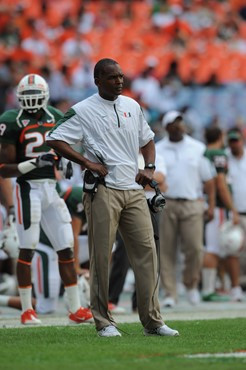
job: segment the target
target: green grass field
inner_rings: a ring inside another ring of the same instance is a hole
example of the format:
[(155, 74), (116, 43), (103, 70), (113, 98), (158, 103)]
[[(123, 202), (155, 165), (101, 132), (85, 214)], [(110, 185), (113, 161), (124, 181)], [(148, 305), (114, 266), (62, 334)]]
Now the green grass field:
[(14, 369), (19, 370), (32, 370), (95, 369), (151, 369), (163, 369), (174, 370), (178, 369), (201, 370), (211, 370), (218, 369), (229, 370), (246, 369), (246, 358), (216, 358), (196, 359), (186, 358), (185, 355), (189, 354), (204, 353), (229, 352), (246, 350), (246, 319), (223, 319), (219, 320), (183, 321), (167, 322), (170, 326), (180, 331), (180, 337), (143, 337), (142, 326), (138, 324), (122, 324), (118, 327), (124, 331), (121, 338), (98, 338), (93, 325), (61, 327), (43, 327), (12, 329), (0, 329), (0, 370)]

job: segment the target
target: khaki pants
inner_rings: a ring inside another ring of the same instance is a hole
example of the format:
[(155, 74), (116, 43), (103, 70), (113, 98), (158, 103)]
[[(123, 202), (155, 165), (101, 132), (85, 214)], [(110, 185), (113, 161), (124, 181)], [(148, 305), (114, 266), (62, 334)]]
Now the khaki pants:
[(109, 325), (115, 325), (114, 321), (108, 310), (109, 265), (113, 244), (115, 240), (117, 230), (119, 229), (125, 244), (129, 260), (133, 269), (135, 276), (137, 297), (139, 316), (143, 326), (148, 329), (153, 329), (162, 325), (163, 323), (160, 313), (158, 298), (157, 275), (157, 263), (156, 250), (153, 235), (153, 230), (149, 211), (143, 190), (116, 190), (100, 185), (97, 192), (92, 202), (89, 194), (84, 194), (84, 203), (88, 224), (88, 236), (90, 255), (90, 277), (91, 299), (91, 307), (97, 330)]
[(177, 200), (167, 199), (166, 207), (162, 213), (160, 219), (160, 255), (161, 277), (161, 282), (167, 296), (177, 298), (176, 285), (176, 265), (178, 241), (180, 237), (181, 248), (185, 258), (185, 264), (183, 274), (183, 282), (187, 289), (196, 288), (199, 283), (203, 252), (203, 202), (199, 200), (190, 201), (184, 200)]

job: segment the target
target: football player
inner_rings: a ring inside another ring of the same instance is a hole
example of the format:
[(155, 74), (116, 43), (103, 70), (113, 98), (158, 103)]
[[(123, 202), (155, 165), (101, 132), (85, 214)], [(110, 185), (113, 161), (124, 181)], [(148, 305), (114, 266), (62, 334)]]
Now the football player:
[[(207, 148), (204, 155), (212, 162), (216, 170), (215, 178), (216, 192), (217, 190), (216, 201), (216, 206), (214, 215), (214, 219), (206, 223), (205, 228), (205, 239), (206, 247), (203, 261), (202, 278), (202, 285), (203, 289), (202, 294), (203, 301), (209, 302), (224, 301), (228, 301), (229, 297), (223, 294), (217, 294), (216, 287), (217, 271), (221, 266), (223, 275), (223, 264), (228, 271), (230, 277), (232, 290), (231, 294), (235, 289), (240, 291), (239, 282), (239, 257), (236, 255), (227, 255), (226, 251), (223, 250), (220, 239), (220, 231), (222, 226), (227, 219), (229, 215), (235, 225), (239, 223), (239, 216), (232, 199), (231, 191), (227, 176), (228, 170), (228, 160), (226, 152), (224, 148), (224, 135), (222, 130), (217, 127), (208, 127), (205, 131), (205, 139), (207, 144)], [(239, 301), (242, 300), (242, 292), (239, 297)]]
[[(32, 279), (35, 297), (32, 301), (37, 313), (44, 314), (55, 312), (57, 308), (61, 285), (61, 281), (59, 273), (57, 254), (53, 248), (49, 240), (41, 228), (40, 236), (40, 240), (36, 248), (32, 261)], [(89, 261), (88, 244), (88, 239), (87, 235), (79, 235), (86, 224), (84, 208), (82, 202), (82, 195), (83, 191), (81, 186), (74, 186), (69, 188), (60, 195), (65, 201), (70, 213), (72, 220), (72, 224), (74, 239), (74, 247), (75, 267), (77, 275), (80, 275), (78, 280), (80, 303), (83, 307), (90, 307), (90, 302), (89, 285), (87, 280), (88, 270), (82, 270), (79, 264)], [(9, 292), (4, 295), (0, 295), (0, 306), (7, 306), (18, 309), (22, 309), (19, 296), (11, 296)], [(68, 306), (68, 296), (64, 293), (65, 305)], [(7, 250), (8, 252), (17, 250), (17, 247), (12, 246), (12, 248)], [(1, 285), (0, 292), (1, 294)]]
[(73, 253), (73, 235), (70, 215), (63, 199), (60, 198), (56, 190), (55, 167), (57, 156), (45, 143), (45, 138), (49, 131), (62, 116), (60, 111), (48, 105), (49, 89), (45, 80), (37, 74), (31, 74), (23, 77), (17, 86), (17, 93), (20, 109), (7, 111), (0, 116), (0, 140), (1, 144), (0, 159), (0, 176), (5, 177), (17, 177), (16, 185), (14, 193), (16, 223), (20, 246), (19, 257), (17, 263), (17, 277), (22, 307), (21, 324), (40, 324), (31, 302), (32, 293), (31, 278), (31, 263), (35, 248), (39, 241), (40, 224), (58, 254), (59, 271), (65, 287), (69, 303), (69, 318), (71, 322), (76, 323), (84, 322), (92, 317), (90, 310), (86, 308), (82, 308), (79, 301), (79, 295)]

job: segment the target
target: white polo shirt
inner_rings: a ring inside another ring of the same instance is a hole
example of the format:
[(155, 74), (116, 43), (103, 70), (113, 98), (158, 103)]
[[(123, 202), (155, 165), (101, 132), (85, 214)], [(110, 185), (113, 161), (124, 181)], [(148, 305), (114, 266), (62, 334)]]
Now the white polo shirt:
[(243, 156), (239, 159), (232, 155), (230, 150), (227, 151), (228, 157), (228, 165), (229, 169), (227, 178), (232, 189), (232, 195), (234, 204), (238, 212), (246, 212), (246, 149), (245, 147)]
[(136, 183), (135, 178), (138, 172), (138, 157), (139, 147), (143, 147), (154, 138), (154, 134), (145, 119), (138, 103), (134, 100), (128, 97), (121, 95), (115, 101), (104, 100), (98, 93), (78, 103), (72, 107), (51, 131), (47, 137), (47, 140), (61, 140), (71, 145), (81, 141), (82, 145), (85, 150), (85, 157), (94, 162), (100, 163), (97, 156), (102, 159), (108, 170), (108, 174), (105, 178), (106, 186), (121, 190), (134, 189), (142, 189), (142, 186)]
[(184, 137), (180, 142), (171, 142), (168, 137), (165, 137), (156, 144), (157, 158), (161, 155), (164, 159), (166, 167), (166, 180), (168, 188), (165, 194), (167, 198), (182, 198), (191, 200), (195, 200), (201, 197), (202, 193), (202, 183), (213, 178), (213, 173), (212, 168), (208, 159), (204, 157), (205, 148), (205, 144), (185, 134)]

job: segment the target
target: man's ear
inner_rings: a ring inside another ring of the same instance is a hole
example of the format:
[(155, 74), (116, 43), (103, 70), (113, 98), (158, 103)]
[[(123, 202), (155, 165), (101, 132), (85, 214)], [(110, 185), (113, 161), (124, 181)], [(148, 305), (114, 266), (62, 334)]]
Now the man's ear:
[(98, 77), (97, 76), (94, 80), (96, 86), (99, 86), (100, 81)]

